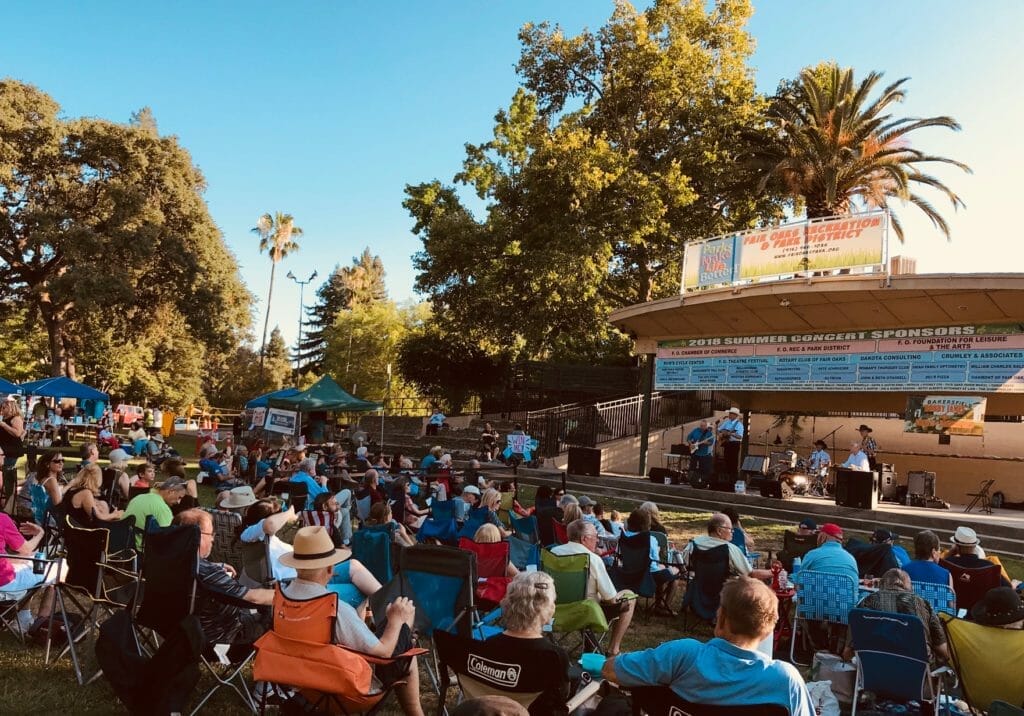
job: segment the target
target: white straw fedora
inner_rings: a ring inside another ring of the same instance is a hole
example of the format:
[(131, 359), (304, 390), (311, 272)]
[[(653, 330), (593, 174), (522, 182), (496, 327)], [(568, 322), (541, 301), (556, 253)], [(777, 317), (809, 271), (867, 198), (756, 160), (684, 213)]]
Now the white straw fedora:
[(294, 538), (293, 551), (282, 555), (279, 560), (282, 565), (298, 569), (315, 569), (334, 565), (349, 559), (352, 551), (345, 549), (336, 549), (327, 530), (322, 526), (312, 526), (299, 529)]

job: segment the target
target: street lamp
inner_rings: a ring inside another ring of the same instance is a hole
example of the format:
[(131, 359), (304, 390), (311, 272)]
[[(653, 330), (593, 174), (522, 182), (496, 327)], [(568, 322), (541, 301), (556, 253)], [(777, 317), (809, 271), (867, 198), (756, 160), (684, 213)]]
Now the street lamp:
[(317, 277), (318, 273), (315, 269), (306, 281), (299, 280), (290, 269), (286, 276), (300, 286), (299, 320), (298, 327), (298, 335), (296, 351), (296, 374), (301, 369), (301, 350), (302, 332), (304, 308), (304, 287)]

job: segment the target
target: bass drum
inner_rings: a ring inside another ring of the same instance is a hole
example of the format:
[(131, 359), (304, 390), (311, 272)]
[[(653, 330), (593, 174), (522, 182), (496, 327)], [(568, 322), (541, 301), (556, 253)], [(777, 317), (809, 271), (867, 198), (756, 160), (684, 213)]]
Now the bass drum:
[(812, 478), (806, 471), (798, 469), (783, 471), (779, 476), (780, 484), (780, 491), (784, 499), (790, 499), (795, 495), (802, 495), (806, 494), (812, 482)]

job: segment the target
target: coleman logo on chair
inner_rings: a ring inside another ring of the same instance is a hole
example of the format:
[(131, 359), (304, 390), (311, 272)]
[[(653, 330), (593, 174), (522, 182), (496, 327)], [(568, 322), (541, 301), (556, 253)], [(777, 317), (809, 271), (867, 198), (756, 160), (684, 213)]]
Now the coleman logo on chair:
[(468, 659), (467, 674), (482, 679), (500, 686), (513, 687), (518, 685), (522, 666), (515, 664), (509, 664), (493, 661), (471, 654)]

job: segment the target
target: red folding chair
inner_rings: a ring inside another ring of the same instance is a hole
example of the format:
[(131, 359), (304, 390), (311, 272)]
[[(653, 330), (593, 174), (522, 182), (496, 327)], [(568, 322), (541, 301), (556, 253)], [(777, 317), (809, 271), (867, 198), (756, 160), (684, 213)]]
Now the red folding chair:
[(460, 537), (458, 545), (459, 549), (474, 553), (477, 558), (477, 574), (478, 580), (475, 590), (477, 600), (480, 605), (489, 610), (497, 606), (505, 595), (510, 579), (507, 575), (507, 571), (510, 558), (510, 544), (505, 541), (493, 543), (478, 543), (465, 537)]

